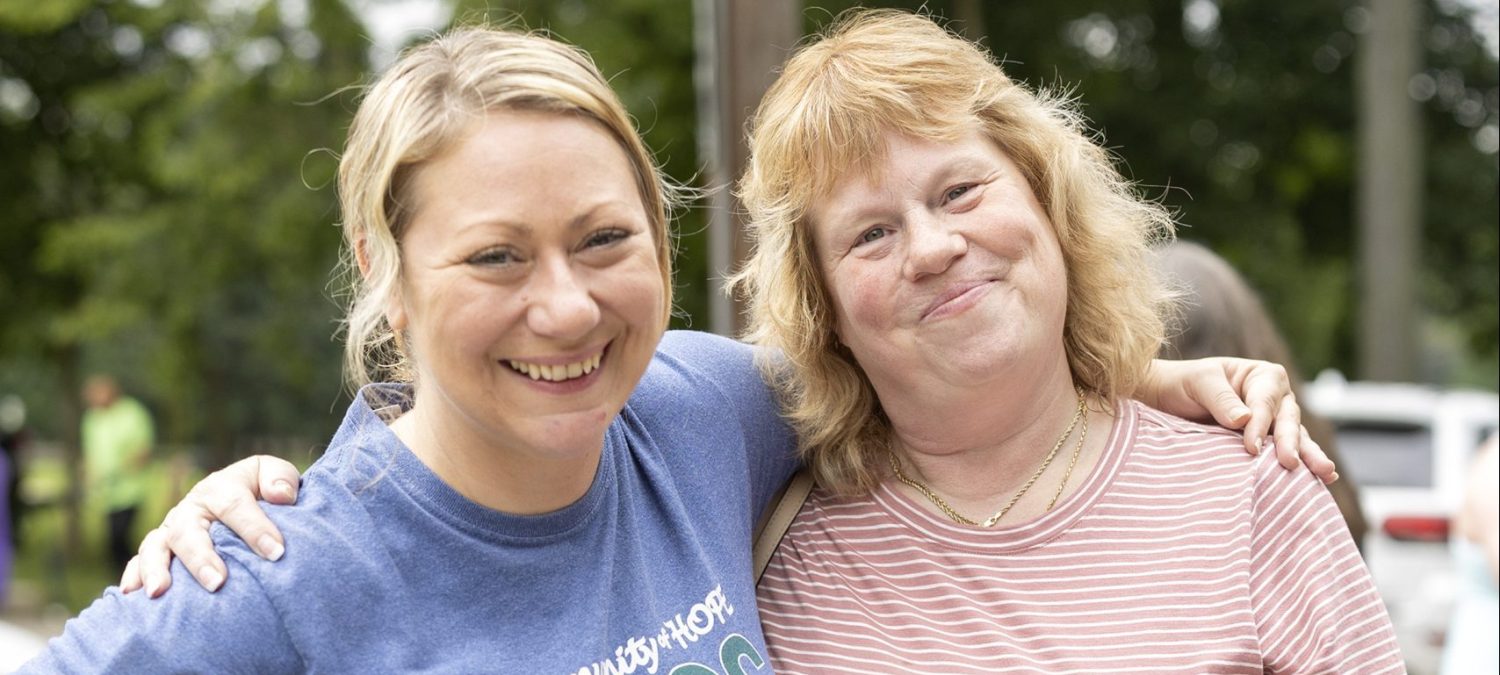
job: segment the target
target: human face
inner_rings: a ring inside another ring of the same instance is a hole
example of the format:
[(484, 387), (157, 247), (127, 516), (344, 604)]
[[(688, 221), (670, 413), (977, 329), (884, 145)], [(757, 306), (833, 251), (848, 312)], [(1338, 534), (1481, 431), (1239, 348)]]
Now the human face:
[(665, 298), (660, 261), (633, 170), (623, 150), (601, 125), (580, 116), (538, 112), (493, 112), (451, 149), (423, 165), (413, 180), (414, 216), (402, 239), (402, 281), (387, 313), (393, 329), (406, 332), (416, 366), (418, 393), (413, 411), (445, 448), (494, 449), (558, 460), (598, 452), (607, 426), (620, 411), (646, 369), (664, 329)]
[(1065, 264), (1052, 225), (1018, 166), (995, 144), (976, 131), (950, 142), (919, 139), (895, 133), (886, 134), (884, 160), (865, 175), (852, 172), (809, 210), (820, 267), (835, 308), (837, 334), (869, 377), (888, 412), (907, 403), (944, 400), (940, 394), (968, 388), (992, 393), (998, 385), (1040, 381), (1067, 369), (1062, 337), (1067, 295)]

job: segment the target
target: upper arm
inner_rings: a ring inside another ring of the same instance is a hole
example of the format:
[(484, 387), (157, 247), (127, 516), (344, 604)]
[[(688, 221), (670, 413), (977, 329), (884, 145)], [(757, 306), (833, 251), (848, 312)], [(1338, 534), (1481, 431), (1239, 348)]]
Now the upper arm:
[(1250, 594), (1267, 672), (1378, 672), (1387, 667), (1399, 671), (1402, 663), (1395, 636), (1383, 603), (1327, 489), (1309, 473), (1282, 471), (1270, 455), (1257, 459), (1250, 587)]
[(715, 394), (711, 414), (718, 424), (735, 424), (747, 452), (747, 467), (755, 498), (762, 504), (787, 481), (797, 466), (795, 438), (781, 411), (775, 392), (765, 379), (757, 361), (757, 348), (722, 337), (700, 333), (674, 331), (667, 334), (662, 343), (662, 353), (677, 360), (713, 387)]
[(174, 591), (154, 600), (142, 593), (122, 594), (114, 586), (65, 626), (64, 634), (51, 640), (41, 655), (21, 668), (22, 673), (83, 672), (291, 672), (303, 670), (303, 665), (269, 597), (249, 570), (232, 558), (227, 562), (236, 583), (227, 585), (214, 595), (196, 586), (180, 563), (173, 563)]

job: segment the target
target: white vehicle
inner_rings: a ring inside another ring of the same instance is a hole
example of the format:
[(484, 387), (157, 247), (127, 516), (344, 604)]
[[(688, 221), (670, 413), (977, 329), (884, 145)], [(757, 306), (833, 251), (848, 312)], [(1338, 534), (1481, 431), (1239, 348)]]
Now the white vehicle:
[(1306, 407), (1331, 421), (1337, 430), (1340, 472), (1353, 478), (1359, 487), (1362, 509), (1371, 526), (1363, 544), (1365, 559), (1389, 611), (1411, 674), (1436, 674), (1457, 585), (1448, 544), (1451, 518), (1462, 500), (1465, 479), (1474, 451), (1500, 424), (1500, 395), (1476, 390), (1446, 391), (1417, 385), (1358, 382), (1346, 382), (1338, 372), (1326, 371), (1304, 391)]

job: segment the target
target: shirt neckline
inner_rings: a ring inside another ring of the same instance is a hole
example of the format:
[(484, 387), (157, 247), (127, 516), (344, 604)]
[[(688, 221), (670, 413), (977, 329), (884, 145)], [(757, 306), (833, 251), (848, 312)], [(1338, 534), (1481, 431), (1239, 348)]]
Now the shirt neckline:
[(895, 521), (918, 536), (942, 547), (988, 554), (1017, 553), (1041, 546), (1064, 534), (1104, 496), (1129, 455), (1139, 424), (1138, 404), (1132, 401), (1118, 401), (1109, 438), (1099, 458), (1080, 488), (1067, 496), (1051, 511), (1024, 523), (984, 528), (959, 525), (929, 510), (921, 503), (897, 489), (895, 479), (887, 477), (873, 492), (871, 498), (876, 507), (884, 511)]
[(618, 417), (606, 431), (604, 445), (593, 482), (582, 497), (561, 509), (537, 515), (520, 515), (496, 510), (469, 500), (445, 482), (419, 459), (389, 428), (385, 419), (393, 406), (400, 412), (410, 407), (411, 387), (403, 384), (371, 384), (360, 389), (336, 438), (350, 442), (340, 444), (355, 457), (363, 470), (356, 471), (349, 487), (356, 492), (377, 487), (381, 481), (388, 481), (419, 508), (442, 521), (475, 537), (496, 542), (541, 544), (568, 536), (587, 524), (616, 487), (616, 450), (626, 443)]

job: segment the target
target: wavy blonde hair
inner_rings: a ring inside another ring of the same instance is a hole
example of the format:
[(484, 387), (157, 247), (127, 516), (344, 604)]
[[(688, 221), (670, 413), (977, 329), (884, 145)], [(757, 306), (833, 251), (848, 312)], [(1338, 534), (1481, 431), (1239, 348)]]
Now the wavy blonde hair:
[(337, 174), (343, 225), (349, 304), (345, 320), (345, 377), (355, 389), (374, 380), (412, 381), (409, 347), (387, 324), (384, 311), (400, 280), (400, 241), (414, 214), (413, 178), (426, 162), (462, 140), (489, 111), (522, 110), (578, 115), (597, 122), (615, 138), (631, 163), (656, 245), (665, 296), (663, 326), (669, 318), (671, 303), (671, 243), (667, 229), (670, 210), (680, 202), (678, 188), (665, 179), (640, 137), (625, 108), (586, 52), (540, 34), (477, 26), (457, 29), (406, 51), (365, 93), (353, 120)]
[(802, 454), (821, 484), (847, 494), (869, 489), (882, 479), (891, 429), (873, 389), (851, 353), (835, 338), (836, 317), (819, 265), (807, 212), (812, 201), (825, 197), (840, 178), (883, 160), (885, 133), (894, 132), (936, 141), (954, 141), (977, 127), (1019, 166), (1052, 223), (1068, 270), (1068, 298), (1063, 340), (1075, 384), (1094, 398), (1106, 402), (1134, 391), (1163, 339), (1163, 313), (1170, 300), (1147, 257), (1152, 243), (1172, 238), (1172, 218), (1159, 204), (1142, 199), (1118, 172), (1109, 153), (1090, 137), (1082, 118), (1066, 94), (1033, 91), (1009, 79), (985, 51), (922, 16), (895, 10), (854, 10), (841, 15), (824, 34), (794, 54), (761, 103), (751, 123), (749, 164), (739, 187), (756, 248), (730, 283), (748, 301), (747, 341), (779, 349), (786, 362), (766, 368), (780, 387), (788, 417), (799, 433)]

